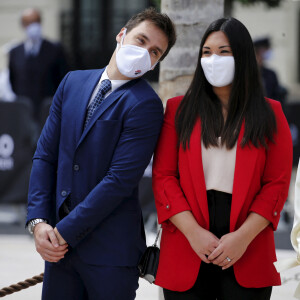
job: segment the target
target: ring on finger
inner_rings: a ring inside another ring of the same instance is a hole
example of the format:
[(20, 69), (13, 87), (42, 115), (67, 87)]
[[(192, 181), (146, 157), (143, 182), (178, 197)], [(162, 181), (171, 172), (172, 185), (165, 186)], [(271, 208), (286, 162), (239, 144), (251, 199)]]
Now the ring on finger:
[(230, 262), (232, 261), (227, 255), (226, 259), (229, 263)]

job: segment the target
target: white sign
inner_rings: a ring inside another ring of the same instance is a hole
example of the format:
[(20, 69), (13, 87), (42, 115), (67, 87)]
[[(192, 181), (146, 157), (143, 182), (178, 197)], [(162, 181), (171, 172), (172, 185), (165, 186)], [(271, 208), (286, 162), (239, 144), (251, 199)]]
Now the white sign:
[(12, 157), (12, 156), (14, 149), (14, 143), (13, 139), (10, 135), (6, 134), (4, 134), (0, 136), (0, 171), (12, 170), (14, 166), (14, 160)]

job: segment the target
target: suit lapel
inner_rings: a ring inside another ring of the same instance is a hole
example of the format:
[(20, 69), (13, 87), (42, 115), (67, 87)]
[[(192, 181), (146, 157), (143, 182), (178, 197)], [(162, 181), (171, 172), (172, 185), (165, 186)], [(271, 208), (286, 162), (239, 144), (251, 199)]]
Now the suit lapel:
[(42, 56), (46, 54), (46, 48), (45, 50), (46, 46), (46, 43), (44, 39), (41, 41), (41, 43), (39, 51), (36, 56), (38, 57)]
[(232, 199), (231, 211), (230, 224), (230, 231), (234, 231), (237, 220), (240, 212), (247, 196), (253, 174), (258, 153), (259, 149), (258, 149), (251, 144), (251, 146), (246, 145), (243, 149), (240, 145), (244, 134), (244, 123), (243, 123), (240, 131), (237, 144), (236, 159), (234, 178), (233, 186)]
[(85, 120), (86, 114), (87, 106), (94, 90), (99, 81), (104, 70), (105, 69), (99, 69), (101, 70), (91, 73), (91, 74), (84, 84), (84, 88), (80, 88), (80, 93), (78, 96), (79, 102), (77, 106), (76, 105), (77, 111), (75, 114), (77, 116), (76, 121), (76, 139), (77, 143), (79, 141), (81, 136), (82, 136), (83, 125)]
[(204, 175), (203, 168), (201, 148), (201, 124), (200, 119), (198, 119), (191, 135), (190, 142), (190, 148), (186, 150), (188, 154), (189, 165), (193, 184), (200, 209), (205, 220), (206, 228), (207, 230), (209, 227), (209, 216), (207, 200), (206, 188)]
[[(90, 120), (87, 126), (83, 131), (78, 143), (77, 148), (83, 140), (91, 129), (94, 124), (107, 109), (125, 93), (130, 87), (136, 83), (139, 79), (135, 79), (137, 80), (132, 80), (123, 85), (119, 88), (110, 94), (96, 110)], [(84, 117), (81, 120), (81, 128), (84, 128), (83, 127), (87, 105), (89, 103), (85, 103)]]
[(27, 57), (27, 55), (25, 47), (25, 43), (23, 43), (22, 46), (19, 51), (20, 55), (20, 59), (21, 58), (23, 62), (26, 61)]

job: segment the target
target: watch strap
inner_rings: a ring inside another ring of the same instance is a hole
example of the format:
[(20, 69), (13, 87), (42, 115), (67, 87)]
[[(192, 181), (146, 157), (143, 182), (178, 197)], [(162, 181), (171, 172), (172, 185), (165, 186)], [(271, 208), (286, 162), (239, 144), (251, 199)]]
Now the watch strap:
[(30, 234), (33, 234), (34, 228), (37, 224), (42, 223), (48, 223), (46, 219), (38, 218), (37, 218), (30, 220), (28, 223), (28, 230)]

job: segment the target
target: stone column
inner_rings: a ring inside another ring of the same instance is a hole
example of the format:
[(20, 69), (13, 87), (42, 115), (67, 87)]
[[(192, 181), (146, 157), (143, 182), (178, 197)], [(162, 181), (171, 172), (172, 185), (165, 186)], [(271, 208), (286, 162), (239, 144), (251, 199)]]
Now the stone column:
[(224, 12), (224, 0), (161, 0), (161, 11), (169, 15), (169, 16), (176, 25), (177, 35), (177, 41), (175, 45), (171, 50), (169, 54), (160, 64), (159, 94), (164, 103), (170, 98), (175, 96), (184, 94), (189, 86), (196, 67), (200, 43), (202, 36), (205, 30), (211, 22), (223, 16)]

